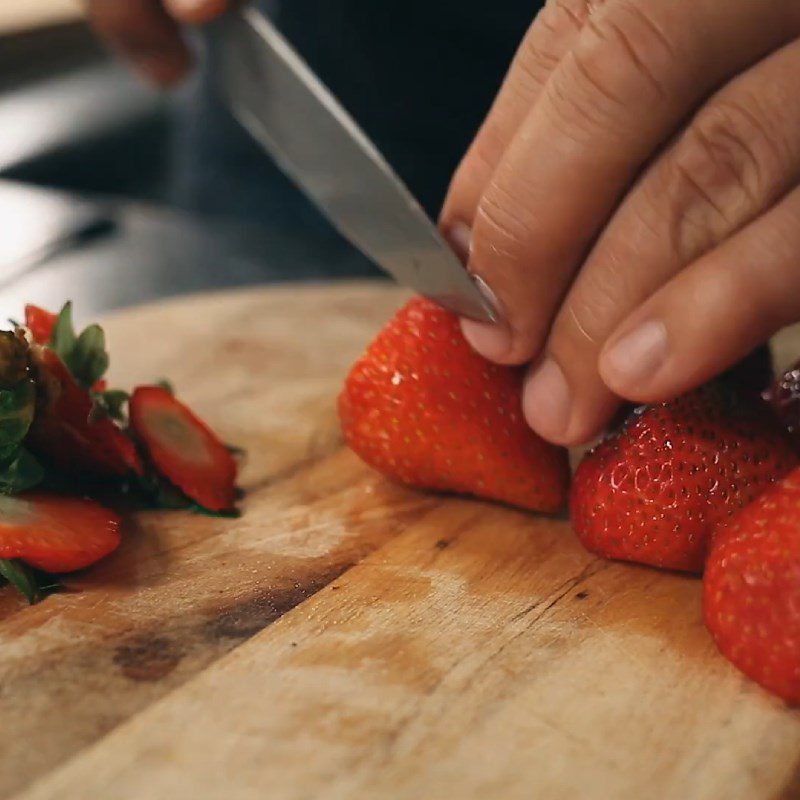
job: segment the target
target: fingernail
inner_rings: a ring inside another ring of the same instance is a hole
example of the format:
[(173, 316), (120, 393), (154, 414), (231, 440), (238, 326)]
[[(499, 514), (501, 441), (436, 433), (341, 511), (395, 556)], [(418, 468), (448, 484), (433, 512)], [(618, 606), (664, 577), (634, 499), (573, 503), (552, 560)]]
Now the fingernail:
[(554, 359), (547, 357), (529, 376), (523, 391), (523, 411), (529, 426), (546, 439), (558, 442), (565, 435), (570, 421), (572, 400), (569, 386), (562, 370)]
[(457, 221), (447, 226), (444, 230), (444, 235), (453, 250), (465, 266), (468, 262), (470, 253), (472, 233), (470, 227), (463, 222)]
[(472, 348), (479, 354), (490, 361), (501, 362), (511, 349), (511, 334), (508, 328), (502, 323), (484, 323), (462, 318), (460, 322), (463, 335)]
[(644, 382), (648, 382), (666, 360), (668, 353), (668, 341), (667, 330), (663, 322), (651, 320), (642, 324), (613, 343), (609, 347), (601, 356), (599, 367), (602, 376), (612, 389), (622, 391), (636, 388)]
[(208, 4), (208, 0), (167, 0), (166, 4), (171, 12), (179, 15), (182, 14), (191, 14), (204, 9)]
[(202, 24), (223, 13), (229, 4), (222, 0), (165, 0), (166, 9), (174, 16), (190, 24)]

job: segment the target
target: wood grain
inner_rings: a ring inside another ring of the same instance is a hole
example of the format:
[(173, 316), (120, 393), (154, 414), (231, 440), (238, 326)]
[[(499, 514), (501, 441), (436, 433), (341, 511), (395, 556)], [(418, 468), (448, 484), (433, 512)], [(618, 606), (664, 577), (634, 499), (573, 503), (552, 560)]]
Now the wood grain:
[[(228, 439), (246, 444), (253, 454), (243, 480), (252, 489), (244, 519), (232, 522), (163, 513), (139, 515), (125, 544), (128, 550), (72, 584), (76, 591), (29, 610), (5, 598), (0, 624), (0, 712), (7, 723), (0, 731), (0, 778), (6, 795), (26, 800), (102, 798), (398, 798), (767, 798), (799, 796), (800, 718), (747, 681), (718, 656), (701, 623), (699, 580), (600, 560), (582, 550), (564, 519), (539, 517), (479, 502), (414, 493), (380, 480), (340, 446), (331, 402), (346, 366), (401, 295), (384, 287), (328, 287), (204, 297), (128, 312), (109, 321), (121, 382), (131, 383), (167, 373)], [(780, 345), (784, 361), (798, 337), (787, 336)]]
[[(107, 324), (114, 367), (112, 383), (127, 386), (169, 375), (182, 395), (228, 440), (249, 449), (241, 484), (248, 490), (244, 517), (231, 521), (173, 512), (145, 512), (130, 520), (122, 550), (93, 570), (67, 581), (68, 591), (30, 609), (9, 589), (0, 591), (0, 719), (0, 796), (6, 796), (101, 736), (280, 616), (397, 532), (433, 501), (417, 493), (392, 494), (342, 453), (333, 400), (345, 370), (400, 298), (398, 292), (326, 288), (234, 294), (218, 298), (201, 297), (118, 315)], [(325, 341), (297, 320), (325, 317)], [(385, 499), (366, 512), (361, 508), (367, 491)]]
[(566, 523), (450, 499), (404, 526), (405, 532), (183, 688), (132, 721), (23, 797), (27, 799), (100, 797), (121, 800), (144, 797), (241, 798), (381, 798), (759, 798), (773, 797), (790, 778), (800, 743), (800, 720), (747, 682), (717, 656), (700, 622), (698, 581), (598, 560), (581, 550)]

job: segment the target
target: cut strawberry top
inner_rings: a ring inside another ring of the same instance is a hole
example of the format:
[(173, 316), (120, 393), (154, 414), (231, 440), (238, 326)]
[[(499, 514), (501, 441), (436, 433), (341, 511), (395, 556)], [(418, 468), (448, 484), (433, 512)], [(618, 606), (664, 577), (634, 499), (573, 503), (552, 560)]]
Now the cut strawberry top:
[(162, 387), (144, 386), (135, 390), (129, 403), (131, 426), (146, 448), (157, 470), (191, 499), (210, 510), (219, 511), (232, 508), (235, 498), (236, 463), (227, 448), (206, 425), (168, 391)]
[(25, 320), (26, 326), (31, 331), (34, 341), (39, 344), (47, 344), (51, 341), (53, 329), (57, 320), (58, 315), (32, 304), (25, 305)]
[(115, 513), (91, 500), (36, 492), (14, 497), (0, 496), (0, 559), (19, 559), (36, 568), (52, 573), (69, 572), (87, 567), (115, 550), (120, 543), (119, 518)]
[(30, 443), (35, 451), (44, 455), (59, 468), (69, 473), (81, 472), (94, 477), (104, 478), (142, 472), (141, 460), (132, 441), (107, 417), (92, 418), (93, 403), (90, 394), (79, 386), (57, 354), (49, 348), (39, 348), (38, 365), (41, 378), (49, 395), (49, 399), (37, 414), (30, 435)]

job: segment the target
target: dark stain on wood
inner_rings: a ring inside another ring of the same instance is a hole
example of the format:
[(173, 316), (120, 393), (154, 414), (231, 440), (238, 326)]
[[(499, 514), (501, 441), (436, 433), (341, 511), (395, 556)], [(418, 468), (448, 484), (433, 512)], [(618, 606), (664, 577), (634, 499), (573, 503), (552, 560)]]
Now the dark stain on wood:
[(575, 596), (576, 599), (583, 600), (589, 597), (589, 592), (585, 590), (583, 590), (578, 592)]
[(774, 800), (798, 800), (800, 797), (800, 755), (791, 769), (787, 780), (783, 786), (774, 797)]
[(332, 566), (322, 573), (311, 576), (304, 582), (296, 581), (285, 587), (269, 587), (264, 591), (241, 602), (219, 611), (217, 615), (205, 623), (203, 632), (206, 638), (215, 639), (230, 639), (241, 641), (256, 634), (334, 580), (351, 567), (352, 563), (340, 564)]
[(182, 648), (175, 642), (167, 638), (155, 635), (151, 636), (146, 634), (137, 636), (117, 646), (113, 658), (113, 663), (119, 667), (124, 675), (131, 680), (141, 682), (151, 682), (160, 680), (172, 672), (182, 659), (184, 654)]

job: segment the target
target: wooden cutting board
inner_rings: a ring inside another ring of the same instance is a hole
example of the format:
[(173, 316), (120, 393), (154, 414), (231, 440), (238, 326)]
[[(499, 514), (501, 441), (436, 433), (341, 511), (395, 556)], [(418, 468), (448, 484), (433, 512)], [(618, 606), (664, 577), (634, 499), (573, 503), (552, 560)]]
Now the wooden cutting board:
[(171, 512), (147, 512), (129, 521), (123, 549), (95, 569), (68, 581), (67, 590), (30, 609), (5, 589), (0, 596), (0, 797), (123, 800), (147, 798), (613, 798), (800, 798), (800, 718), (742, 677), (717, 654), (701, 623), (699, 580), (596, 559), (581, 549), (564, 519), (545, 518), (475, 501), (432, 496), (390, 485), (341, 447), (333, 402), (345, 370), (404, 295), (381, 284), (279, 288), (194, 297), (116, 314), (107, 320), (117, 384), (127, 385), (167, 375), (224, 437), (250, 451), (242, 481), (249, 493), (241, 520), (222, 520)]

